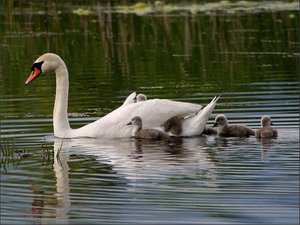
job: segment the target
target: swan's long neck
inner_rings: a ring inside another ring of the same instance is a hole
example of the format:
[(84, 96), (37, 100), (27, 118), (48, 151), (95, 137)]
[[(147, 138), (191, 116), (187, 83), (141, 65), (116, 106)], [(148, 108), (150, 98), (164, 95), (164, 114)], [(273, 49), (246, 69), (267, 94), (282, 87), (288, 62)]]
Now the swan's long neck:
[(56, 77), (56, 92), (54, 108), (53, 114), (53, 118), (54, 136), (60, 137), (64, 137), (71, 129), (69, 124), (67, 111), (68, 105), (69, 80), (68, 75), (68, 71), (64, 62), (61, 62), (61, 63), (55, 71)]

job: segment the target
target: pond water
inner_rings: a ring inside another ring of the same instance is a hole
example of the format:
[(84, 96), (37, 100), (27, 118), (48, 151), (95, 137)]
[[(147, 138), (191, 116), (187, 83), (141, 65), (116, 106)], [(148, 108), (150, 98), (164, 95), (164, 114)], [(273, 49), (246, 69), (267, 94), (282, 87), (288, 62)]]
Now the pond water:
[[(237, 3), (227, 2), (172, 6), (163, 5), (161, 9), (140, 5), (118, 7), (113, 4), (89, 2), (79, 5), (80, 1), (65, 1), (61, 4), (49, 3), (43, 7), (39, 1), (12, 3), (8, 1), (1, 4), (0, 14), (1, 50), (0, 56), (1, 132), (1, 224), (219, 224), (299, 224), (299, 13), (294, 2), (283, 3), (279, 1), (261, 4), (244, 1)], [(55, 87), (55, 75), (43, 74), (30, 85), (24, 86), (32, 64), (37, 57), (46, 52), (56, 52), (66, 61), (70, 75), (69, 117), (72, 128), (79, 127), (103, 116), (119, 106), (132, 91), (144, 92), (149, 98), (164, 98), (206, 105), (215, 95), (222, 95), (208, 123), (211, 126), (217, 113), (225, 113), (231, 124), (240, 123), (259, 129), (261, 116), (267, 114), (271, 116), (280, 136), (276, 139), (260, 141), (255, 138), (222, 138), (215, 136), (202, 136), (182, 139), (175, 143), (124, 139), (60, 139), (53, 137), (52, 116)]]

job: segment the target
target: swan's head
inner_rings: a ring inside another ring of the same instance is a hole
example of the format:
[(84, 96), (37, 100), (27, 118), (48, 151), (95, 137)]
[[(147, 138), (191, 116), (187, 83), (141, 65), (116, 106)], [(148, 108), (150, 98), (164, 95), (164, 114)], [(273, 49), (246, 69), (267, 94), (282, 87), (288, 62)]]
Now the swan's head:
[(31, 69), (31, 73), (25, 83), (26, 85), (28, 84), (36, 78), (43, 73), (44, 73), (56, 70), (61, 64), (65, 64), (64, 63), (61, 58), (57, 55), (53, 53), (46, 53), (39, 57), (33, 64)]
[(225, 115), (224, 114), (220, 114), (216, 116), (214, 125), (213, 126), (213, 127), (224, 126), (228, 125), (227, 119)]
[(266, 115), (262, 117), (261, 120), (261, 124), (263, 127), (268, 126), (274, 125), (273, 124), (271, 121), (271, 117)]

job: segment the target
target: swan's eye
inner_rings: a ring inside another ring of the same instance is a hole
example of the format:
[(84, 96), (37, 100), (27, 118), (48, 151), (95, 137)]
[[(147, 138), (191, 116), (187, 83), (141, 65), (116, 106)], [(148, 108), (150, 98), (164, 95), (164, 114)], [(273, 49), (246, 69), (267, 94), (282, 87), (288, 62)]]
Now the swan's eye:
[(41, 62), (37, 62), (32, 65), (31, 70), (32, 71), (34, 71), (34, 68), (36, 68), (40, 70), (41, 72), (41, 67), (44, 62), (45, 61), (39, 61)]

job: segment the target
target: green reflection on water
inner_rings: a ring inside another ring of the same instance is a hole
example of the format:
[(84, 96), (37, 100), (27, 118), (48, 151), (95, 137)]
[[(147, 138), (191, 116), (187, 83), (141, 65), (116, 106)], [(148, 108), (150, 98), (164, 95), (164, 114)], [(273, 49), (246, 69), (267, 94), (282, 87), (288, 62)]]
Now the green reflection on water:
[[(43, 5), (34, 1), (27, 3), (12, 3), (8, 1), (0, 11), (1, 51), (2, 70), (0, 86), (2, 99), (7, 100), (0, 116), (7, 115), (13, 118), (34, 117), (51, 118), (55, 84), (53, 75), (44, 75), (28, 88), (23, 85), (29, 73), (32, 62), (43, 52), (56, 52), (66, 61), (70, 75), (70, 112), (91, 116), (102, 116), (118, 106), (128, 93), (134, 90), (144, 92), (151, 97), (157, 97), (197, 101), (202, 104), (206, 104), (207, 100), (198, 98), (233, 92), (259, 92), (258, 86), (248, 84), (266, 82), (298, 82), (299, 66), (298, 62), (299, 34), (297, 30), (299, 23), (299, 11), (274, 11), (250, 13), (229, 13), (224, 11), (209, 14), (201, 13), (168, 13), (139, 16), (135, 14), (115, 13), (117, 3), (91, 3), (72, 1), (61, 3), (53, 2)], [(72, 11), (85, 6), (94, 12), (84, 16), (80, 16)]]

